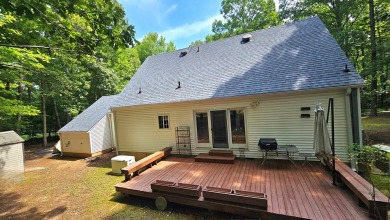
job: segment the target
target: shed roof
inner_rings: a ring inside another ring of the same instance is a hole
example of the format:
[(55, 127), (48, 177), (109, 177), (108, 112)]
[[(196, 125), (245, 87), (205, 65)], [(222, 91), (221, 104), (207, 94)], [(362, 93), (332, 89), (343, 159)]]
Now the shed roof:
[(8, 145), (17, 143), (21, 143), (25, 141), (14, 131), (6, 131), (4, 132), (0, 132), (0, 146)]
[(114, 101), (117, 97), (117, 95), (114, 95), (110, 96), (104, 96), (102, 97), (77, 116), (71, 121), (59, 130), (58, 133), (67, 132), (86, 132), (88, 131), (107, 114)]
[[(319, 18), (315, 16), (307, 19), (250, 33), (252, 39), (246, 43), (241, 42), (243, 35), (236, 36), (213, 42), (185, 49), (156, 55), (147, 58), (114, 103), (114, 107), (187, 101), (283, 92), (348, 86), (349, 87), (359, 87), (365, 84), (341, 49)], [(350, 72), (343, 72), (345, 65), (349, 68)], [(180, 80), (180, 88), (177, 87)]]

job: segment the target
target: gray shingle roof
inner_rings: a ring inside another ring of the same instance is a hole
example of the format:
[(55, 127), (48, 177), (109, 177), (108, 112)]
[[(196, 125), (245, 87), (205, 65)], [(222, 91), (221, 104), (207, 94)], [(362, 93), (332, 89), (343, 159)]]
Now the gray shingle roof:
[[(187, 55), (180, 57), (181, 50), (157, 55), (147, 58), (119, 96), (115, 103), (114, 107), (208, 99), (216, 98), (240, 96), (313, 89), (348, 86), (364, 86), (363, 81), (332, 36), (318, 17), (313, 17), (305, 20), (250, 33), (252, 37), (249, 43), (241, 43), (242, 34), (218, 41), (200, 45), (199, 52), (197, 47), (186, 48)], [(343, 71), (345, 64), (351, 71), (347, 73)], [(179, 80), (182, 88), (176, 90)], [(141, 87), (141, 94), (137, 93)]]
[(118, 95), (114, 95), (110, 96), (104, 96), (102, 97), (90, 106), (80, 114), (59, 130), (58, 133), (65, 132), (84, 132), (88, 131), (108, 113)]
[(13, 144), (25, 142), (24, 141), (15, 131), (6, 131), (4, 132), (0, 132), (0, 146), (8, 145)]

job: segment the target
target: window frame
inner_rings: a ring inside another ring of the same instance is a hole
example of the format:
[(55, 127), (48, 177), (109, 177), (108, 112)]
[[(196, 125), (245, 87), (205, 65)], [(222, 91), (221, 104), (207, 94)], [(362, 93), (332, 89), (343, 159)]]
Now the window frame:
[[(170, 118), (168, 114), (158, 114), (158, 115), (157, 119), (158, 125), (159, 130), (168, 129), (170, 129)], [(162, 127), (160, 127), (160, 118), (162, 118)], [(166, 121), (165, 119), (166, 116)]]
[[(248, 136), (247, 116), (247, 112), (245, 108), (231, 108), (227, 110), (228, 118), (228, 137), (229, 147), (230, 149), (243, 148), (247, 148), (248, 140)], [(233, 143), (233, 136), (231, 128), (231, 124), (230, 112), (233, 111), (243, 111), (244, 115), (245, 136), (245, 143), (240, 143), (242, 144), (237, 143)]]

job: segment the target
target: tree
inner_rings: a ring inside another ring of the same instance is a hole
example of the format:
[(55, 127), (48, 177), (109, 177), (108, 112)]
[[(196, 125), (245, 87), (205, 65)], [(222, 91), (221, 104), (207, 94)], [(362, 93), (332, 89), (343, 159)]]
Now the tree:
[(285, 21), (290, 21), (299, 20), (317, 14), (325, 24), (358, 71), (370, 86), (365, 88), (362, 93), (362, 108), (370, 108), (370, 114), (374, 117), (377, 113), (377, 109), (379, 98), (381, 107), (386, 107), (390, 106), (388, 81), (389, 71), (389, 57), (387, 49), (390, 43), (389, 29), (390, 29), (389, 23), (390, 14), (388, 13), (390, 8), (390, 2), (383, 0), (378, 0), (375, 5), (373, 1), (357, 0), (353, 1), (329, 0), (324, 1), (310, 0), (301, 0), (297, 1), (287, 0), (282, 0), (279, 13), (281, 18)]
[(173, 42), (172, 41), (167, 44), (164, 37), (152, 32), (147, 34), (140, 43), (136, 45), (135, 49), (137, 50), (139, 58), (140, 58), (142, 64), (145, 61), (148, 56), (150, 56), (165, 52), (170, 52), (176, 50), (176, 48)]
[(232, 36), (266, 28), (277, 25), (281, 23), (279, 16), (275, 8), (275, 4), (273, 0), (223, 0), (221, 4), (222, 9), (220, 11), (225, 21), (215, 20), (212, 25), (212, 30), (214, 34), (210, 36), (206, 36), (206, 42), (208, 42)]
[(201, 40), (197, 40), (193, 42), (190, 42), (192, 43), (188, 46), (190, 47), (194, 46), (198, 46), (203, 44), (206, 43)]
[(371, 71), (372, 75), (371, 84), (371, 101), (370, 116), (377, 116), (377, 56), (376, 35), (375, 14), (374, 0), (369, 0), (369, 15), (370, 33), (371, 55)]
[[(17, 103), (31, 108), (22, 108), (36, 115), (41, 108), (42, 120), (43, 145), (46, 145), (46, 117), (53, 117), (45, 114), (57, 115), (57, 127), (61, 127), (61, 120), (69, 121), (71, 117), (86, 107), (94, 100), (100, 98), (99, 96), (117, 93), (138, 67), (140, 62), (133, 49), (129, 48), (135, 45), (134, 32), (134, 27), (128, 24), (124, 17), (124, 11), (121, 5), (115, 0), (82, 0), (70, 2), (65, 0), (46, 2), (35, 0), (7, 0), (0, 2), (0, 87), (8, 88), (7, 92), (0, 91), (0, 101), (7, 103)], [(132, 69), (126, 72), (115, 63), (124, 64)], [(8, 112), (12, 116), (10, 109), (0, 105), (0, 111)], [(19, 121), (22, 115), (29, 115), (20, 111), (16, 113)], [(26, 126), (36, 119), (24, 120)], [(110, 50), (102, 49), (103, 53), (99, 53), (100, 48), (110, 48)], [(130, 59), (125, 56), (130, 54)]]

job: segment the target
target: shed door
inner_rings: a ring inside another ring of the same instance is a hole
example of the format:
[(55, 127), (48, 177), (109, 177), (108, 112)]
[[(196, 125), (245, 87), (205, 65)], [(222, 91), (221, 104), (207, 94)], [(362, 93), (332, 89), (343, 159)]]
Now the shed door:
[(211, 123), (212, 131), (213, 147), (216, 148), (228, 148), (227, 124), (226, 115), (226, 110), (220, 110), (216, 111), (211, 111)]

